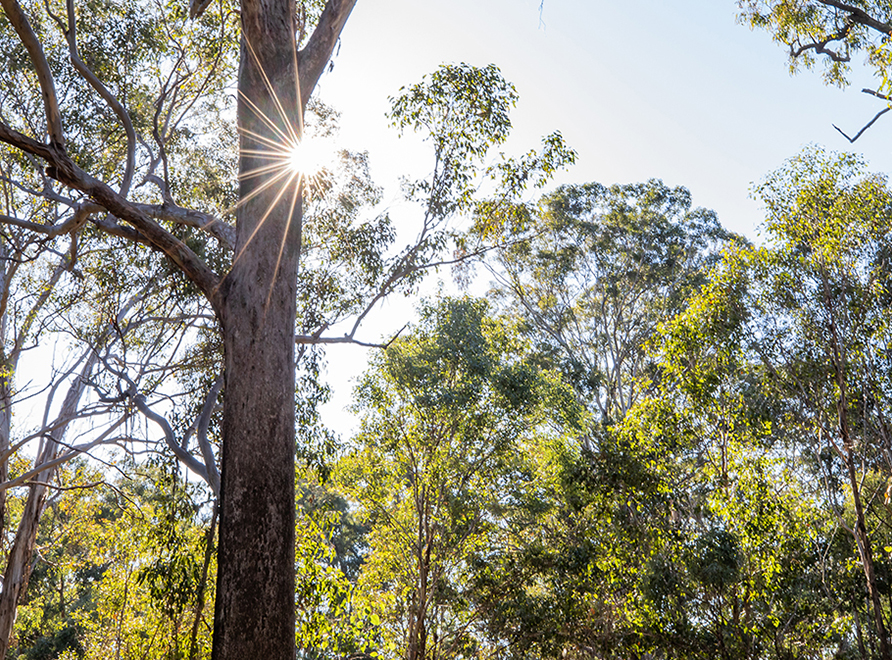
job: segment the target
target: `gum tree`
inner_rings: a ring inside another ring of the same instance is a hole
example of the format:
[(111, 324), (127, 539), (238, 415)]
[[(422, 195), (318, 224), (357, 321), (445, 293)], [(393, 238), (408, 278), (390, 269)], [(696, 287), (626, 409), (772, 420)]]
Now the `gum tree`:
[(339, 462), (336, 475), (341, 489), (355, 502), (357, 515), (369, 527), (368, 540), (371, 551), (362, 565), (354, 600), (361, 599), (382, 616), (386, 656), (413, 660), (482, 656), (494, 652), (482, 631), (484, 609), (473, 590), (473, 574), (499, 547), (517, 542), (510, 515), (530, 493), (532, 477), (531, 456), (541, 452), (545, 425), (578, 414), (571, 396), (554, 373), (537, 366), (526, 344), (507, 322), (488, 316), (486, 302), (464, 298), (439, 300), (420, 309), (421, 320), (411, 333), (396, 340), (377, 358), (356, 391), (363, 422), (352, 451)]
[[(356, 0), (296, 3), (292, 0), (243, 0), (237, 9), (227, 3), (193, 2), (189, 14), (181, 3), (116, 3), (97, 0), (38, 3), (1, 0), (4, 48), (15, 57), (15, 84), (40, 99), (39, 112), (22, 112), (8, 90), (0, 119), (0, 140), (27, 159), (41, 185), (31, 190), (35, 200), (55, 207), (46, 221), (29, 225), (34, 232), (93, 232), (139, 244), (166, 257), (171, 275), (188, 280), (187, 292), (202, 297), (213, 313), (223, 354), (219, 547), (213, 656), (217, 659), (293, 656), (294, 639), (294, 533), (295, 345), (354, 341), (358, 324), (374, 303), (436, 261), (451, 237), (443, 223), (470, 207), (474, 176), (488, 148), (506, 138), (514, 95), (494, 68), (454, 67), (407, 91), (394, 108), (394, 121), (403, 128), (441, 135), (433, 140), (436, 165), (429, 179), (412, 187), (414, 199), (422, 204), (423, 228), (417, 241), (389, 261), (378, 250), (362, 251), (361, 245), (388, 246), (394, 237), (386, 222), (351, 235), (353, 252), (339, 254), (366, 275), (357, 301), (336, 311), (355, 313), (356, 322), (345, 336), (326, 336), (330, 318), (298, 319), (298, 265), (302, 253), (304, 176), (296, 169), (306, 107)], [(231, 194), (236, 207), (225, 212), (227, 161), (209, 141), (231, 135), (221, 99), (237, 69), (238, 91), (236, 114), (238, 189)], [(114, 372), (127, 385), (121, 395), (173, 438), (174, 429), (146, 405), (122, 368)], [(571, 157), (558, 140), (549, 142), (546, 158), (528, 165), (548, 171)], [(85, 36), (84, 22), (122, 14), (134, 19)], [(218, 188), (207, 208), (188, 208), (196, 188)], [(215, 457), (205, 452), (196, 467), (210, 471)], [(86, 139), (92, 126), (105, 138), (101, 145)], [(212, 411), (219, 388), (211, 388), (204, 407)], [(200, 180), (182, 182), (194, 168)]]
[[(718, 517), (732, 517), (719, 527), (734, 534), (734, 543), (750, 544), (760, 536), (776, 549), (778, 532), (794, 547), (798, 536), (796, 507), (782, 506), (791, 522), (760, 530), (759, 517), (772, 508), (767, 492), (746, 522), (739, 521), (740, 504), (757, 482), (779, 479), (782, 489), (823, 517), (824, 524), (810, 523), (813, 544), (820, 550), (822, 575), (775, 582), (759, 576), (771, 589), (788, 584), (767, 603), (802, 599), (801, 609), (828, 630), (826, 604), (818, 605), (804, 592), (796, 595), (796, 583), (820, 583), (829, 603), (852, 621), (864, 656), (860, 611), (868, 615), (864, 624), (879, 658), (890, 658), (885, 539), (888, 532), (888, 473), (892, 466), (890, 416), (890, 240), (892, 236), (892, 197), (885, 176), (868, 173), (854, 155), (829, 155), (813, 148), (790, 161), (756, 189), (766, 207), (766, 247), (730, 250), (688, 310), (665, 326), (655, 347), (664, 367), (664, 393), (637, 409), (634, 420), (641, 438), (654, 436), (683, 457), (692, 475), (705, 475), (714, 482), (708, 505)], [(766, 628), (782, 646), (785, 634), (808, 632), (801, 622), (789, 617), (787, 630)], [(745, 604), (758, 607), (759, 588), (743, 592)], [(849, 577), (838, 553), (852, 558)], [(784, 568), (795, 576), (795, 564)]]

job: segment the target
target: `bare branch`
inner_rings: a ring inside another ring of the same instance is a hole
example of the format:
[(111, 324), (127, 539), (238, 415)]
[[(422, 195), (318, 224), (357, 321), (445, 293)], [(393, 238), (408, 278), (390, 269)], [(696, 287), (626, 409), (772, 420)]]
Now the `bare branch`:
[[(111, 366), (107, 360), (100, 357), (105, 369), (127, 383), (127, 389), (115, 397), (99, 397), (104, 401), (110, 403), (122, 402), (127, 400), (131, 401), (142, 414), (161, 428), (164, 435), (165, 443), (174, 454), (178, 460), (202, 479), (211, 487), (215, 495), (219, 495), (220, 482), (213, 454), (209, 446), (201, 447), (203, 458), (209, 463), (205, 465), (178, 443), (173, 429), (165, 417), (154, 411), (150, 408), (143, 394), (138, 391), (136, 384), (124, 371)], [(210, 404), (206, 401), (199, 419), (199, 436), (201, 432), (201, 426), (204, 421), (204, 435), (206, 440), (207, 425), (202, 416), (210, 417), (216, 397), (222, 384), (222, 379), (218, 378), (209, 395)]]
[(209, 214), (186, 208), (180, 207), (172, 203), (166, 203), (161, 205), (139, 204), (134, 204), (135, 208), (142, 210), (147, 215), (155, 219), (198, 228), (208, 233), (218, 240), (222, 245), (230, 250), (234, 249), (236, 238), (236, 229), (221, 219)]
[[(202, 261), (185, 243), (171, 234), (131, 202), (105, 184), (80, 169), (68, 155), (56, 147), (40, 143), (0, 122), (0, 140), (43, 159), (48, 163), (47, 172), (51, 177), (72, 188), (88, 195), (111, 214), (133, 226), (143, 242), (160, 251), (173, 261), (191, 281), (197, 285), (216, 309), (219, 305), (218, 294), (219, 276)], [(115, 226), (97, 223), (103, 229), (112, 233)], [(125, 233), (126, 237), (136, 241), (140, 239)]]
[(852, 137), (850, 137), (836, 125), (832, 124), (833, 127), (852, 144), (883, 115), (890, 111), (891, 107), (887, 107), (877, 113), (871, 121), (870, 121), (864, 126)]
[(212, 487), (216, 496), (219, 494), (219, 477), (217, 477), (216, 486), (210, 475), (208, 467), (198, 460), (176, 442), (174, 431), (165, 417), (153, 411), (146, 402), (144, 395), (132, 391), (128, 393), (130, 399), (141, 413), (160, 427), (164, 434), (165, 443), (181, 462)]
[(61, 235), (78, 231), (87, 221), (90, 214), (103, 210), (97, 205), (88, 203), (78, 205), (73, 215), (59, 225), (45, 225), (5, 215), (0, 214), (0, 224), (19, 227), (53, 238)]
[[(877, 113), (872, 120), (862, 127), (854, 137), (850, 137), (837, 126), (833, 123), (833, 127), (852, 144), (883, 115), (891, 110), (892, 110), (892, 106), (889, 106)], [(892, 101), (892, 97), (880, 93), (874, 90), (863, 88), (862, 92), (887, 101)]]
[(91, 441), (82, 445), (71, 446), (69, 451), (24, 473), (16, 478), (0, 484), (0, 491), (4, 491), (24, 484), (28, 481), (36, 477), (42, 472), (56, 467), (92, 449), (101, 444), (112, 442), (116, 439), (108, 437), (131, 416), (131, 415), (124, 415), (104, 432)]
[(299, 345), (334, 344), (350, 344), (370, 348), (387, 349), (409, 325), (405, 325), (385, 343), (375, 343), (365, 342), (356, 339), (350, 335), (345, 335), (342, 337), (323, 337), (312, 335), (299, 335), (295, 337), (295, 343)]
[(128, 194), (132, 179), (135, 165), (136, 134), (129, 114), (124, 107), (112, 93), (108, 90), (94, 73), (85, 65), (78, 52), (76, 36), (76, 22), (74, 4), (74, 0), (67, 0), (68, 27), (65, 31), (65, 35), (69, 48), (69, 56), (73, 66), (78, 72), (109, 106), (118, 118), (124, 128), (127, 139), (127, 146), (126, 165), (119, 192), (124, 198)]
[(849, 62), (852, 58), (847, 54), (844, 55), (826, 47), (831, 42), (844, 40), (852, 28), (853, 23), (847, 20), (846, 25), (837, 32), (829, 36), (822, 40), (803, 45), (795, 49), (791, 43), (790, 48), (791, 57), (796, 58), (806, 51), (814, 49), (817, 53), (826, 55), (832, 60), (838, 62)]
[(0, 4), (19, 36), (28, 53), (36, 72), (41, 89), (44, 103), (47, 123), (47, 128), (52, 145), (60, 151), (65, 151), (65, 142), (60, 109), (52, 75), (41, 45), (19, 3), (15, 0), (0, 0)]
[(216, 402), (225, 381), (221, 373), (214, 382), (208, 394), (198, 420), (196, 434), (196, 438), (208, 472), (208, 481), (215, 495), (220, 496), (220, 477), (213, 451), (207, 436), (211, 416), (216, 406)]

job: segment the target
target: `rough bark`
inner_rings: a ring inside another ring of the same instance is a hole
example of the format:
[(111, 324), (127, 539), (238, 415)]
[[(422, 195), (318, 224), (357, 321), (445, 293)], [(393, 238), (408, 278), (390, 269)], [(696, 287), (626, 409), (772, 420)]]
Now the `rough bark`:
[(287, 0), (255, 0), (242, 2), (242, 47), (239, 83), (240, 172), (242, 176), (234, 267), (221, 283), (222, 323), (225, 358), (225, 385), (217, 592), (213, 652), (213, 660), (233, 660), (247, 658), (279, 659), (294, 658), (294, 336), (301, 211), (296, 183), (285, 178), (261, 190), (277, 173), (251, 177), (251, 173), (270, 165), (270, 161), (254, 153), (270, 150), (268, 141), (282, 142), (282, 136), (293, 133), (298, 109), (293, 24), (294, 4)]

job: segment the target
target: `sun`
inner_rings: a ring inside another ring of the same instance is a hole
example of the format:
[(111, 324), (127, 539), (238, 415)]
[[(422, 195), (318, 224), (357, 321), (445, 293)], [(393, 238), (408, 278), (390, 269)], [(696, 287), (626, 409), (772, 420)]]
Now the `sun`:
[(296, 141), (286, 149), (286, 166), (294, 174), (305, 180), (311, 180), (320, 175), (332, 159), (330, 147), (321, 140), (305, 136), (302, 140)]
[[(291, 224), (295, 217), (301, 222), (300, 200), (319, 196), (326, 189), (331, 168), (335, 167), (340, 153), (326, 134), (315, 137), (308, 133), (304, 124), (302, 107), (298, 105), (296, 117), (289, 115), (278, 95), (276, 89), (263, 69), (251, 43), (245, 43), (259, 70), (268, 94), (272, 100), (273, 112), (269, 115), (253, 100), (239, 91), (239, 98), (259, 121), (256, 130), (250, 130), (242, 125), (238, 126), (239, 133), (253, 143), (248, 148), (240, 147), (240, 155), (249, 157), (257, 165), (238, 174), (239, 181), (256, 180), (258, 184), (223, 214), (228, 214), (252, 199), (271, 189), (275, 191), (266, 209), (233, 259), (233, 265), (241, 258), (274, 208), (284, 199), (290, 197), (290, 204), (275, 266), (275, 274), (280, 266)], [(297, 77), (295, 77), (295, 99), (301, 100)], [(273, 291), (271, 282), (267, 305)], [(293, 54), (297, 69), (297, 50)]]

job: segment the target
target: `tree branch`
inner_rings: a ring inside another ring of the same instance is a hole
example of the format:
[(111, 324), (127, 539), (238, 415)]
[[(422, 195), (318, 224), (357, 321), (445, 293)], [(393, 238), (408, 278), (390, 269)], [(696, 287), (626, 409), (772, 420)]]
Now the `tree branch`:
[(316, 85), (331, 57), (332, 53), (347, 20), (357, 0), (328, 0), (317, 25), (304, 48), (298, 54), (298, 76), (301, 111), (305, 108)]
[(69, 48), (69, 56), (73, 66), (78, 72), (109, 106), (118, 118), (124, 128), (127, 139), (127, 147), (126, 164), (119, 192), (124, 198), (128, 194), (135, 167), (136, 134), (130, 117), (127, 111), (114, 95), (107, 89), (99, 79), (86, 65), (80, 57), (77, 46), (76, 27), (74, 0), (67, 0), (68, 27), (65, 31), (65, 35)]
[[(853, 143), (884, 114), (892, 110), (892, 106), (885, 108), (877, 113), (872, 120), (862, 127), (854, 137), (850, 137), (837, 126), (832, 124), (837, 131), (851, 143)], [(864, 88), (862, 92), (887, 101), (892, 101), (892, 97), (880, 93), (870, 89)]]
[(128, 393), (130, 399), (141, 413), (150, 420), (154, 422), (162, 429), (167, 446), (181, 462), (212, 487), (215, 495), (219, 495), (219, 476), (215, 484), (211, 477), (209, 468), (180, 446), (176, 441), (174, 432), (167, 419), (152, 410), (147, 404), (144, 395), (134, 391)]
[(87, 203), (78, 206), (72, 216), (60, 224), (56, 225), (46, 225), (33, 222), (6, 215), (0, 214), (0, 224), (19, 227), (53, 238), (63, 234), (76, 232), (85, 224), (91, 214), (103, 210), (98, 205)]
[(852, 21), (873, 29), (884, 34), (892, 34), (892, 24), (882, 22), (873, 17), (862, 9), (858, 7), (839, 0), (816, 0), (820, 4), (832, 7), (848, 13)]
[(62, 152), (65, 148), (65, 142), (60, 109), (52, 75), (41, 45), (19, 3), (15, 0), (0, 0), (0, 4), (20, 38), (28, 53), (36, 72), (41, 89), (44, 103), (47, 123), (47, 129), (51, 144)]
[(219, 497), (220, 493), (220, 475), (216, 465), (214, 453), (207, 436), (211, 416), (216, 406), (216, 402), (224, 383), (223, 375), (221, 373), (214, 382), (208, 394), (198, 419), (196, 433), (196, 437), (208, 474), (208, 481), (215, 495)]
[(236, 238), (236, 229), (223, 220), (212, 215), (181, 207), (171, 203), (165, 203), (160, 205), (142, 204), (133, 204), (133, 206), (152, 218), (201, 229), (216, 238), (222, 245), (230, 250), (234, 249)]
[[(46, 145), (24, 135), (0, 122), (0, 140), (26, 152), (44, 159), (48, 163), (47, 174), (64, 184), (89, 196), (111, 214), (131, 225), (147, 244), (163, 253), (180, 268), (185, 275), (202, 290), (215, 309), (219, 311), (218, 289), (220, 277), (202, 261), (187, 245), (167, 231), (134, 204), (102, 182), (81, 170), (63, 150), (51, 145)], [(107, 224), (98, 223), (101, 228), (109, 231)], [(134, 237), (124, 234), (128, 239)], [(11, 0), (0, 0), (5, 3)]]
[(813, 49), (817, 53), (826, 55), (832, 60), (836, 62), (848, 62), (852, 59), (848, 54), (844, 55), (826, 47), (829, 43), (842, 40), (847, 36), (853, 25), (852, 21), (847, 21), (845, 26), (837, 32), (820, 41), (809, 43), (795, 49), (791, 43), (790, 48), (791, 57), (795, 59), (808, 50)]

